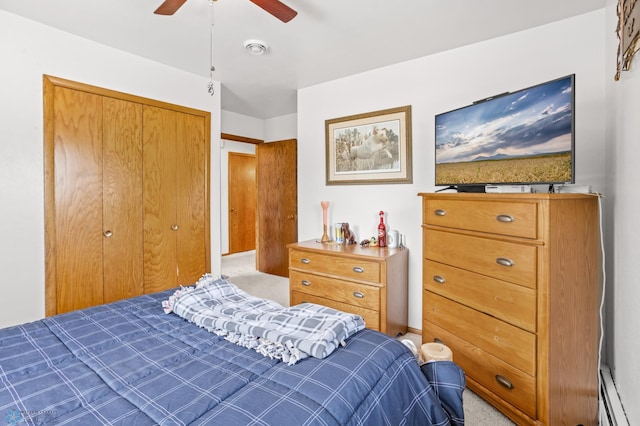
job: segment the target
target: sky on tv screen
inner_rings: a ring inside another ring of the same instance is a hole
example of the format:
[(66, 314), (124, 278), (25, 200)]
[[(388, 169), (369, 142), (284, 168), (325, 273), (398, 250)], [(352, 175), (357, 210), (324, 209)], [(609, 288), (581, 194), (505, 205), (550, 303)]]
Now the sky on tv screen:
[(513, 93), (436, 116), (436, 164), (510, 158), (566, 152), (572, 149), (572, 81), (571, 76)]

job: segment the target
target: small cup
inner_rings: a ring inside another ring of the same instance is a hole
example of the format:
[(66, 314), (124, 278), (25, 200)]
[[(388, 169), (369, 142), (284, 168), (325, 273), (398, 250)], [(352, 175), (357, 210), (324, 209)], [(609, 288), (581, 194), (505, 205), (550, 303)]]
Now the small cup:
[(396, 230), (390, 230), (387, 234), (387, 246), (390, 248), (397, 248), (399, 244), (399, 232)]

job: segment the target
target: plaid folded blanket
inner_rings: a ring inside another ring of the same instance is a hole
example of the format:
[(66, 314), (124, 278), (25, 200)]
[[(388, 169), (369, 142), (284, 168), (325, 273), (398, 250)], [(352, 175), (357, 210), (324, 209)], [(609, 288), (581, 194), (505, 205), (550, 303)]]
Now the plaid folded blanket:
[(201, 327), (239, 345), (253, 349), (266, 356), (283, 361), (290, 365), (309, 356), (322, 359), (330, 354), (351, 335), (365, 328), (364, 322), (361, 316), (346, 313), (316, 304), (306, 303), (286, 308), (273, 301), (254, 297), (243, 291), (225, 279), (215, 279), (209, 273), (200, 279), (194, 287), (183, 287), (178, 290), (167, 300), (162, 302), (166, 313), (172, 312)]

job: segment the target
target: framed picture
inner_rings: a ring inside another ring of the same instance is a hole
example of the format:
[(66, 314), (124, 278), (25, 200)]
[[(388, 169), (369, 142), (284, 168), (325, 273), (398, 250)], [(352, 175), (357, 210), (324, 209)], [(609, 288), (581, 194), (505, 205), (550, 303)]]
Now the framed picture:
[(332, 119), (325, 121), (326, 143), (326, 185), (332, 185), (412, 183), (411, 132), (411, 105), (401, 107)]
[(636, 0), (618, 0), (618, 6), (617, 10), (618, 18), (618, 27), (617, 31), (619, 42), (617, 56), (617, 66), (615, 78), (616, 81), (620, 79), (621, 71), (629, 71), (631, 66), (632, 60), (635, 54), (640, 48), (640, 6), (638, 6)]

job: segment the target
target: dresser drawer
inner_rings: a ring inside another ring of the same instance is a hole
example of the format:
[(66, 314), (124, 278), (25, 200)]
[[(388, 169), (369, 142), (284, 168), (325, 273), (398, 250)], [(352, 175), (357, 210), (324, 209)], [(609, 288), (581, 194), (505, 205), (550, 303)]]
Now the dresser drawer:
[(495, 318), (452, 301), (448, 299), (430, 292), (425, 292), (423, 301), (424, 313), (423, 319), (444, 329), (472, 344), (494, 355), (498, 358), (530, 375), (535, 375), (536, 371), (535, 364), (536, 339), (535, 335)]
[(493, 201), (489, 202), (460, 200), (428, 200), (424, 201), (423, 217), (426, 224), (504, 235), (535, 239), (537, 235), (537, 203), (531, 202), (499, 202)]
[(290, 273), (290, 288), (291, 290), (341, 302), (373, 310), (380, 310), (380, 288), (346, 281), (292, 270)]
[(536, 288), (537, 247), (533, 246), (466, 235), (451, 233), (429, 229), (424, 229), (423, 252), (426, 259), (455, 266), (460, 268), (532, 288)]
[(534, 419), (536, 415), (536, 379), (512, 366), (482, 349), (448, 332), (434, 324), (426, 321), (423, 324), (423, 343), (430, 342), (436, 339), (440, 340), (452, 350), (454, 361), (464, 370), (467, 377), (474, 380), (507, 402)]
[(448, 298), (532, 332), (536, 332), (536, 293), (533, 289), (471, 272), (426, 259), (423, 263), (423, 281), (424, 289)]
[(357, 306), (328, 299), (296, 291), (291, 291), (291, 305), (295, 305), (307, 302), (330, 307), (334, 309), (362, 316), (367, 328), (380, 331), (380, 315), (378, 311), (368, 309)]
[(377, 283), (381, 282), (380, 273), (380, 264), (376, 262), (341, 256), (324, 255), (318, 253), (302, 251), (290, 250), (290, 268), (301, 270), (310, 271), (348, 278)]

